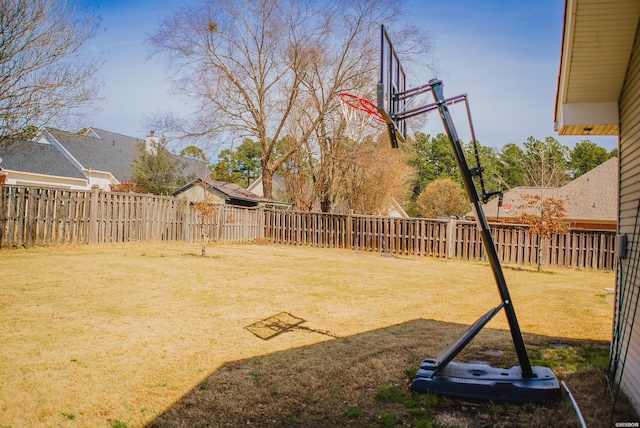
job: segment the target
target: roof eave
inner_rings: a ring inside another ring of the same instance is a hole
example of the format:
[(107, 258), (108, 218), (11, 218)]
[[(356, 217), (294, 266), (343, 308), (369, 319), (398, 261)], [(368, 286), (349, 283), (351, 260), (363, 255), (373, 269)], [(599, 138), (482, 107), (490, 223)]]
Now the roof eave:
[[(637, 16), (640, 12), (638, 6), (629, 6), (629, 0), (611, 0), (607, 5), (607, 9), (614, 12), (599, 15), (594, 27), (593, 21), (594, 7), (602, 6), (595, 2), (590, 3), (578, 0), (565, 0), (564, 21), (554, 116), (554, 129), (560, 135), (619, 135), (619, 110), (618, 103), (638, 23)], [(596, 46), (606, 53), (606, 60), (596, 55), (588, 56), (585, 52), (586, 47)], [(613, 43), (617, 43), (621, 33), (624, 34), (623, 50), (609, 50)], [(604, 65), (609, 73), (605, 81), (598, 72)], [(614, 13), (622, 5), (628, 19), (620, 19), (620, 12)], [(597, 41), (584, 41), (594, 37), (590, 32), (597, 31), (598, 37)], [(585, 75), (585, 69), (594, 71)], [(613, 27), (615, 31), (609, 31)]]

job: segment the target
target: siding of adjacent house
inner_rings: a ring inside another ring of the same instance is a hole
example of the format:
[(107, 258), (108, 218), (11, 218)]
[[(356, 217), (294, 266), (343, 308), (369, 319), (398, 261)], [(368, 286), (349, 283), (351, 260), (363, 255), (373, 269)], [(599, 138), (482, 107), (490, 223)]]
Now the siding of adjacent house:
[(209, 202), (217, 204), (225, 204), (225, 195), (215, 189), (211, 190), (205, 190), (201, 184), (193, 184), (195, 185), (185, 186), (181, 192), (173, 195), (177, 198), (184, 199), (193, 202), (199, 202), (203, 201), (208, 198), (210, 198)]
[[(631, 266), (637, 261), (638, 244), (640, 223), (636, 229), (636, 225), (640, 195), (640, 46), (640, 30), (637, 35), (620, 101), (620, 116), (621, 120), (620, 141), (620, 178), (619, 201), (619, 233), (624, 234), (635, 240), (634, 249), (627, 258), (621, 260), (621, 272), (618, 276), (619, 294), (623, 294), (631, 299), (631, 308), (635, 308), (637, 304), (640, 281), (637, 276), (637, 266)], [(640, 408), (640, 318), (634, 319), (632, 310), (629, 318), (620, 321), (627, 323), (626, 332), (629, 337), (624, 337), (623, 344), (630, 340), (628, 354), (621, 385), (627, 394), (635, 403), (635, 407)], [(616, 313), (616, 324), (621, 320)], [(636, 325), (632, 328), (634, 321)]]

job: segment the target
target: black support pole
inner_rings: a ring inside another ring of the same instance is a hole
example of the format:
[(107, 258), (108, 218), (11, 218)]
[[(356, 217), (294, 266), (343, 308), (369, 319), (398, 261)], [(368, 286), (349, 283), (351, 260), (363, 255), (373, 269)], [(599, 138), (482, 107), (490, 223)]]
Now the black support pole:
[(523, 378), (533, 378), (534, 376), (514, 309), (496, 250), (488, 223), (481, 204), (479, 196), (474, 184), (471, 171), (469, 168), (443, 93), (442, 81), (434, 79), (429, 82), (442, 120), (456, 158), (457, 163), (461, 173), (466, 190), (471, 201), (477, 225), (481, 232), (482, 239), (498, 288), (502, 300), (522, 372)]

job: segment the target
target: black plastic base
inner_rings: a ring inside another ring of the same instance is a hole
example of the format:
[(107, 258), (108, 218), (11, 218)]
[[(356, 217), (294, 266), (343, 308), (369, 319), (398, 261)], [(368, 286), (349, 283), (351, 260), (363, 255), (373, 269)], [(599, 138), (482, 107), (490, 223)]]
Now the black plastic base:
[(486, 400), (522, 403), (552, 401), (560, 398), (560, 388), (557, 378), (549, 368), (537, 366), (532, 367), (534, 378), (523, 378), (519, 365), (508, 369), (502, 369), (483, 364), (461, 363), (451, 362), (439, 371), (434, 373), (433, 366), (434, 360), (424, 360), (411, 386), (413, 390), (475, 400)]

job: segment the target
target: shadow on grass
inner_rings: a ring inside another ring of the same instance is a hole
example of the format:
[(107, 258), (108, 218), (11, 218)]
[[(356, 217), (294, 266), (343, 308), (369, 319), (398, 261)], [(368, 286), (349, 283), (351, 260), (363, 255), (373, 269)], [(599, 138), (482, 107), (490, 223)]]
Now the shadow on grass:
[[(333, 339), (313, 345), (225, 364), (150, 423), (148, 427), (263, 427), (298, 426), (302, 427), (441, 426), (469, 427), (494, 426), (546, 426), (579, 427), (578, 417), (565, 393), (560, 401), (543, 405), (515, 405), (467, 402), (411, 392), (408, 387), (421, 360), (435, 355), (467, 326), (422, 319), (348, 337)], [(568, 384), (589, 427), (608, 426), (612, 402), (602, 368), (590, 367), (592, 361), (597, 366), (607, 361), (608, 343), (570, 340), (556, 337), (525, 335), (525, 340), (531, 351), (533, 364), (552, 364), (559, 378)], [(459, 361), (484, 361), (496, 366), (510, 367), (518, 364), (509, 332), (484, 328), (456, 359)], [(618, 400), (614, 421), (637, 421), (637, 416), (625, 400)]]

